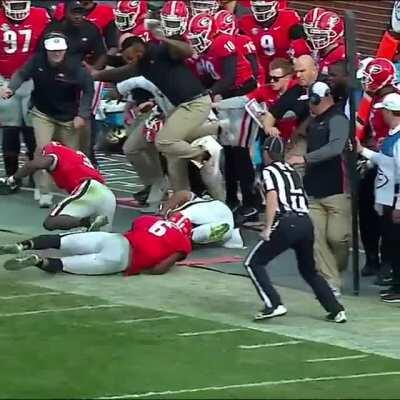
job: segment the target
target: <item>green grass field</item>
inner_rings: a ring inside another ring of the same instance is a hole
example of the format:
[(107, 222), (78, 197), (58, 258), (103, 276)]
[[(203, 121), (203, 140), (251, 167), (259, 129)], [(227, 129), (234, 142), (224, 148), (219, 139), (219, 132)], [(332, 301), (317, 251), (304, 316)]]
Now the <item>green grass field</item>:
[[(6, 274), (0, 284), (0, 327), (1, 383), (0, 398), (107, 398), (124, 399), (135, 398), (200, 399), (221, 398), (225, 399), (306, 398), (330, 399), (335, 398), (400, 398), (400, 360), (260, 331), (172, 313), (108, 302), (98, 297), (77, 295), (18, 282), (18, 275)], [(338, 360), (319, 360), (352, 356), (356, 358)]]

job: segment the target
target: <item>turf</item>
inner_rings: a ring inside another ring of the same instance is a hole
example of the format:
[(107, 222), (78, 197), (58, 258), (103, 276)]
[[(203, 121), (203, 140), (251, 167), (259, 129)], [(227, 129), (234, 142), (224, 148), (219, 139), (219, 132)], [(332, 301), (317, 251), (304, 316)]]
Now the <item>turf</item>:
[[(0, 350), (2, 365), (0, 398), (93, 398), (105, 396), (135, 395), (152, 392), (178, 391), (203, 388), (298, 379), (400, 371), (400, 361), (370, 354), (365, 358), (332, 362), (306, 363), (309, 359), (357, 355), (363, 353), (329, 345), (307, 341), (294, 345), (246, 350), (238, 346), (286, 342), (291, 338), (249, 329), (212, 335), (178, 336), (182, 333), (237, 328), (221, 323), (125, 305), (109, 304), (112, 308), (98, 308), (15, 316), (9, 314), (41, 310), (57, 310), (85, 306), (108, 306), (103, 299), (53, 291), (11, 281), (3, 280), (0, 284), (0, 292), (3, 299), (0, 303)], [(147, 396), (147, 398), (309, 398), (398, 398), (400, 391), (400, 375), (295, 383), (236, 388), (213, 391), (209, 390)], [(43, 293), (43, 296), (4, 299), (9, 296)], [(125, 322), (130, 320), (167, 317), (151, 321)]]

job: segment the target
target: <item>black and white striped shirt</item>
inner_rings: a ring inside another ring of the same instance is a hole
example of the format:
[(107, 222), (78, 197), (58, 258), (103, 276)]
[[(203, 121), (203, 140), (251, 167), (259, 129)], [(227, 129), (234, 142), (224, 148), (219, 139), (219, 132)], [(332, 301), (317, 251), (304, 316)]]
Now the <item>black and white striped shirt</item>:
[(301, 213), (308, 213), (308, 202), (303, 187), (301, 178), (297, 172), (286, 162), (274, 162), (263, 170), (264, 187), (266, 192), (272, 191), (276, 191), (278, 196), (278, 213), (283, 214), (288, 212)]

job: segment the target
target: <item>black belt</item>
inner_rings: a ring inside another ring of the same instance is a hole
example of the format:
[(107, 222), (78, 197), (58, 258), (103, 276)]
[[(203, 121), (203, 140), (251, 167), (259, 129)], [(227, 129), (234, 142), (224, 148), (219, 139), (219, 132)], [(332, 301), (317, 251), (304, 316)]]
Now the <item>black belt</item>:
[(205, 91), (201, 93), (196, 95), (189, 99), (184, 102), (185, 103), (187, 103), (208, 95), (210, 94), (206, 91)]

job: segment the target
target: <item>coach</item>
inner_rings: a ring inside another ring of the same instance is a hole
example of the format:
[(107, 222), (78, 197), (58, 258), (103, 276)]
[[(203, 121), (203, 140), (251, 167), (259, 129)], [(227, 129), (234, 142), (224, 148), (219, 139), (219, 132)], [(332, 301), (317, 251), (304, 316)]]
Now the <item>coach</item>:
[(193, 160), (201, 162), (206, 160), (211, 155), (202, 147), (189, 144), (201, 135), (198, 129), (206, 122), (211, 110), (211, 98), (199, 80), (186, 65), (184, 60), (192, 55), (192, 49), (185, 41), (161, 38), (161, 44), (145, 44), (139, 37), (132, 37), (125, 40), (122, 47), (122, 52), (127, 65), (112, 70), (102, 71), (91, 71), (95, 80), (118, 82), (134, 76), (142, 75), (160, 89), (170, 101), (175, 108), (173, 112), (168, 116), (164, 126), (158, 134), (156, 141), (157, 149), (167, 157), (168, 165), (168, 172), (171, 184), (174, 190), (189, 190), (189, 182), (187, 168), (187, 160)]
[(309, 89), (309, 102), (312, 119), (307, 128), (307, 153), (303, 156), (293, 156), (287, 161), (291, 164), (305, 164), (304, 186), (310, 201), (310, 215), (313, 221), (316, 233), (316, 243), (315, 248), (317, 267), (331, 286), (339, 292), (341, 285), (340, 273), (347, 268), (348, 260), (351, 223), (350, 202), (349, 196), (346, 192), (346, 181), (342, 156), (349, 133), (349, 122), (342, 111), (335, 104), (329, 87), (326, 83), (317, 81)]
[[(38, 150), (55, 138), (67, 146), (76, 149), (79, 143), (79, 139), (75, 130), (85, 126), (90, 116), (94, 90), (92, 78), (80, 64), (65, 55), (68, 47), (67, 38), (61, 33), (48, 33), (44, 39), (45, 50), (39, 52), (14, 75), (2, 95), (5, 99), (11, 97), (23, 82), (32, 78), (34, 83), (34, 88), (31, 99), (33, 107), (31, 111), (34, 131)], [(51, 206), (51, 199), (49, 195), (49, 177), (42, 175), (37, 181), (40, 191), (40, 206), (45, 207)]]

